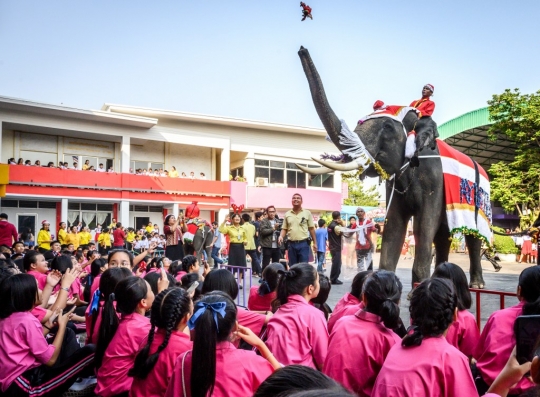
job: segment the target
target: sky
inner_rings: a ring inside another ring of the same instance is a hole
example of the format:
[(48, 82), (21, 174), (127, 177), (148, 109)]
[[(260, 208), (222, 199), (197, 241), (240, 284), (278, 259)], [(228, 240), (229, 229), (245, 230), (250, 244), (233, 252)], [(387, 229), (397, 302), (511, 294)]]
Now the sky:
[(539, 0), (506, 1), (494, 0), (444, 1), (306, 0), (313, 10), (313, 20), (301, 21), (301, 9), (297, 0), (159, 0), (155, 1), (95, 0), (0, 0), (0, 95), (87, 109), (100, 109), (105, 102), (321, 128), (297, 52), (301, 45), (308, 48), (321, 76), (331, 105), (339, 117), (354, 125), (359, 118), (370, 112), (373, 102), (379, 98), (389, 104), (407, 105), (419, 97), (424, 83), (435, 85), (436, 110), (433, 117), (440, 124), (464, 113), (486, 106), (491, 97), (507, 88), (520, 88), (523, 93), (540, 90), (540, 33), (538, 26)]

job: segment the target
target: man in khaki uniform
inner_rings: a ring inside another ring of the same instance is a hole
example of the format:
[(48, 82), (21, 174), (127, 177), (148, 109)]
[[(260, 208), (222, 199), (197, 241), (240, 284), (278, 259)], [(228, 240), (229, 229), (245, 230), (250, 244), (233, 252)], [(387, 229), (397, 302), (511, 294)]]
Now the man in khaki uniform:
[(313, 249), (317, 252), (317, 245), (315, 231), (315, 227), (311, 211), (302, 209), (302, 204), (303, 200), (301, 195), (296, 193), (292, 198), (293, 209), (285, 212), (282, 230), (278, 241), (281, 246), (285, 235), (288, 235), (288, 255), (289, 265), (291, 266), (297, 263), (305, 262), (309, 262), (309, 253), (310, 247), (308, 239), (310, 235), (313, 243)]

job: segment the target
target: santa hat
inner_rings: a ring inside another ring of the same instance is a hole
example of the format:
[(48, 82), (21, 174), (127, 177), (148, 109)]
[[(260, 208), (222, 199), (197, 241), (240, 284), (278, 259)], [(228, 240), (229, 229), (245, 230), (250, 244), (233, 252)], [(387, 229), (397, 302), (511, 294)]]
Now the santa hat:
[(426, 87), (431, 90), (432, 94), (434, 91), (434, 86), (431, 84), (425, 84), (424, 87)]
[(377, 100), (373, 105), (373, 110), (376, 111), (376, 110), (385, 108), (385, 105), (383, 101), (379, 100)]

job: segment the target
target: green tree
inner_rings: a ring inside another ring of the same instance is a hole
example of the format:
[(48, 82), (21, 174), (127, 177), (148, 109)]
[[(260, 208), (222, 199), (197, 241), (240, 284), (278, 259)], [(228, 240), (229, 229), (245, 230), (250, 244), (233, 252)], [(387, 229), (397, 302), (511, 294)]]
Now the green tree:
[(346, 174), (342, 174), (342, 180), (348, 184), (348, 198), (344, 200), (343, 204), (353, 206), (378, 206), (379, 195), (377, 191), (377, 187), (373, 186), (368, 189), (364, 189), (362, 183), (356, 175)]
[(515, 159), (510, 162), (499, 162), (492, 165), (489, 171), (492, 177), (491, 182), (491, 190), (492, 200), (498, 201), (507, 212), (517, 209), (522, 219), (524, 226), (529, 226), (539, 209), (540, 199), (540, 91), (532, 94), (523, 94), (517, 89), (511, 90), (507, 89), (501, 95), (493, 95), (492, 99), (488, 101), (490, 118), (493, 122), (489, 131), (491, 138), (495, 139), (497, 133), (502, 133), (516, 145)]

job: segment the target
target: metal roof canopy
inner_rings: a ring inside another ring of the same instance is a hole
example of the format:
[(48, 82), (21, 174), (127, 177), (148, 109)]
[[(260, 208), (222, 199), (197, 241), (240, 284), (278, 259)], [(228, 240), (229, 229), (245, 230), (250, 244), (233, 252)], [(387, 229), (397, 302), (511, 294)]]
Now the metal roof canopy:
[(516, 146), (502, 133), (497, 133), (497, 139), (494, 141), (489, 138), (487, 133), (492, 123), (489, 119), (488, 107), (472, 111), (441, 124), (438, 128), (440, 138), (451, 146), (469, 156), (481, 165), (488, 173), (491, 165), (500, 161), (511, 161), (514, 159)]

